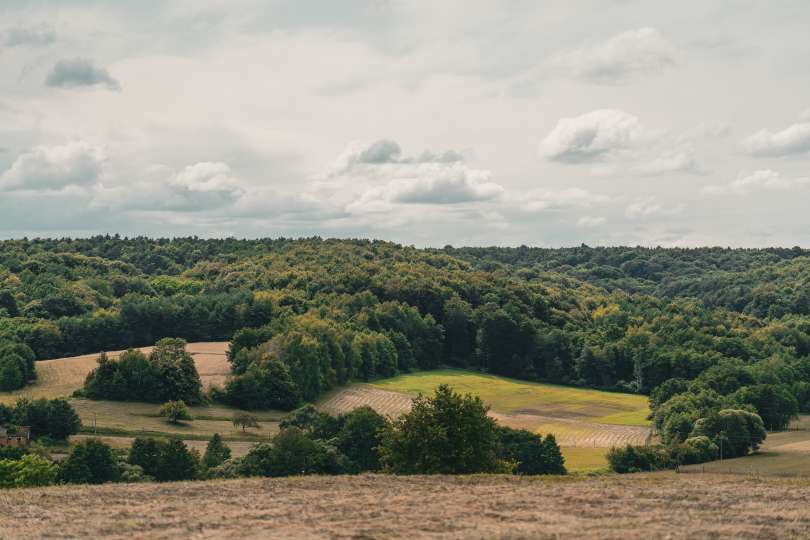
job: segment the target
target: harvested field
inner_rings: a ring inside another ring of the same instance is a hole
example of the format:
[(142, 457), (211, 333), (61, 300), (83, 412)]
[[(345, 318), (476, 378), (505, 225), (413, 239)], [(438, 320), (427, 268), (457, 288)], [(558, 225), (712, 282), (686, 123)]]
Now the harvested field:
[[(560, 446), (596, 448), (605, 448), (628, 444), (644, 444), (650, 436), (650, 427), (597, 422), (582, 412), (588, 409), (587, 398), (600, 399), (603, 394), (608, 394), (614, 402), (624, 397), (632, 398), (632, 406), (638, 406), (636, 398), (643, 397), (545, 385), (536, 385), (541, 388), (532, 388), (529, 395), (521, 394), (521, 386), (535, 386), (528, 383), (510, 384), (498, 384), (496, 393), (489, 389), (482, 398), (492, 407), (491, 414), (500, 424), (541, 433), (554, 433)], [(371, 384), (355, 384), (332, 393), (318, 403), (321, 409), (334, 414), (348, 411), (362, 405), (370, 406), (379, 412), (394, 417), (409, 411), (413, 394), (389, 390), (387, 380)], [(556, 398), (545, 395), (534, 403), (531, 398), (542, 393), (546, 386), (550, 387), (548, 392), (557, 393)], [(462, 384), (453, 386), (468, 392), (469, 379), (463, 375), (459, 378)], [(592, 403), (591, 410), (602, 412), (605, 407), (619, 407), (600, 403)], [(578, 414), (564, 410), (566, 398)], [(520, 406), (512, 411), (501, 408), (516, 403)], [(555, 404), (546, 411), (545, 404), (553, 399)], [(395, 378), (420, 377), (419, 373)], [(574, 398), (564, 397), (578, 392), (582, 392)], [(455, 373), (466, 374), (467, 372), (451, 370)], [(507, 394), (517, 392), (517, 398)], [(394, 386), (404, 387), (407, 383)]]
[[(0, 392), (0, 403), (11, 403), (21, 396), (36, 398), (44, 397), (51, 398), (71, 395), (74, 391), (82, 387), (87, 374), (96, 367), (96, 363), (99, 353), (42, 361), (36, 363), (38, 378), (33, 384), (15, 392)], [(230, 367), (226, 357), (228, 342), (201, 342), (188, 344), (187, 349), (193, 356), (204, 386), (208, 388), (212, 385), (222, 385), (230, 371)], [(123, 351), (108, 352), (109, 357), (118, 357)], [(148, 354), (152, 347), (142, 347), (141, 350)]]
[(807, 539), (810, 534), (810, 481), (711, 475), (699, 476), (668, 473), (587, 478), (525, 478), (501, 476), (447, 477), (395, 477), (376, 475), (121, 485), (51, 487), (0, 492), (0, 539), (66, 538), (151, 539), (200, 538), (320, 538), (327, 539), (350, 538), (463, 538), (468, 539), (521, 538), (652, 539), (755, 538)]
[(258, 418), (260, 425), (259, 429), (249, 429), (243, 433), (241, 429), (233, 426), (231, 419), (236, 409), (220, 405), (188, 407), (195, 420), (176, 425), (168, 423), (157, 415), (160, 405), (136, 402), (97, 401), (82, 399), (71, 399), (72, 404), (81, 418), (85, 432), (92, 432), (95, 426), (103, 434), (151, 434), (160, 433), (185, 438), (208, 438), (216, 432), (228, 439), (244, 439), (259, 440), (266, 439), (278, 432), (278, 423), (285, 413), (271, 411), (253, 414)]

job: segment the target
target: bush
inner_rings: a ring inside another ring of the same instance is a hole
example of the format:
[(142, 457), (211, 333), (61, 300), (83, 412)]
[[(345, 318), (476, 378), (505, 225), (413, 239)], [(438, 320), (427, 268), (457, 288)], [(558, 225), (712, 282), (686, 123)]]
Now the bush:
[(110, 446), (97, 439), (88, 439), (81, 442), (74, 447), (66, 460), (62, 463), (59, 473), (59, 480), (66, 483), (89, 484), (100, 484), (118, 480), (120, 473), (117, 466), (117, 461)]
[(53, 484), (56, 480), (59, 466), (47, 459), (33, 454), (25, 454), (19, 460), (4, 459), (0, 459), (0, 487), (6, 488), (19, 487), (24, 487), (45, 486)]
[(703, 463), (717, 459), (719, 455), (719, 447), (706, 436), (697, 436), (688, 438), (682, 443), (674, 446), (671, 450), (674, 460), (679, 464), (683, 465)]
[(730, 409), (724, 409), (700, 419), (695, 424), (690, 437), (705, 436), (719, 447), (722, 458), (730, 458), (742, 456), (758, 449), (766, 434), (762, 420), (757, 414), (742, 410)]
[(553, 435), (549, 434), (544, 438), (540, 435), (524, 430), (513, 429), (508, 427), (498, 426), (499, 447), (498, 456), (503, 461), (514, 463), (513, 474), (526, 475), (559, 474), (566, 474), (564, 459)]
[(380, 450), (382, 462), (386, 470), (399, 474), (468, 474), (494, 472), (500, 469), (500, 463), (497, 457), (498, 445), (497, 427), (495, 421), (487, 415), (488, 409), (479, 398), (468, 395), (463, 396), (454, 392), (446, 385), (440, 385), (432, 397), (419, 396), (414, 400), (411, 411), (393, 422), (392, 426), (384, 435)]
[(607, 457), (610, 468), (615, 472), (620, 473), (630, 473), (665, 469), (670, 468), (674, 465), (670, 454), (666, 447), (660, 445), (650, 446), (636, 446), (628, 445), (623, 448), (612, 447), (608, 452)]
[(169, 423), (178, 424), (183, 420), (189, 421), (193, 419), (187, 406), (183, 401), (169, 401), (161, 406), (159, 413), (161, 417), (166, 418)]
[(299, 429), (294, 427), (281, 430), (273, 439), (271, 443), (260, 444), (251, 449), (243, 461), (243, 474), (276, 477), (313, 474), (342, 474), (348, 472), (353, 472), (351, 462), (334, 447), (321, 441), (311, 439)]
[(231, 457), (231, 450), (222, 440), (219, 434), (215, 433), (210, 440), (208, 444), (202, 460), (203, 465), (208, 469), (210, 469), (221, 465)]
[(358, 471), (378, 471), (381, 467), (378, 448), (382, 442), (382, 437), (389, 427), (388, 420), (369, 407), (364, 405), (338, 418), (338, 422), (342, 424), (336, 436), (336, 445), (338, 450), (351, 460)]

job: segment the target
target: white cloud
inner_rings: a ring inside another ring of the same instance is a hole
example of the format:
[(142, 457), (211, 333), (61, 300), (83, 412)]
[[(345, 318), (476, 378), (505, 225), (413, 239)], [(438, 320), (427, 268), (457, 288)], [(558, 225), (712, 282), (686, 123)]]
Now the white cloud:
[(491, 181), (491, 171), (470, 167), (464, 163), (462, 154), (452, 151), (437, 153), (426, 151), (416, 157), (403, 156), (399, 145), (395, 141), (382, 140), (369, 144), (351, 143), (335, 162), (326, 176), (326, 181), (318, 183), (314, 186), (316, 190), (330, 190), (334, 192), (353, 193), (345, 205), (346, 212), (363, 213), (389, 211), (393, 205), (447, 205), (488, 201), (500, 197), (504, 192), (503, 186)]
[(693, 152), (690, 150), (682, 150), (662, 154), (649, 160), (640, 163), (633, 168), (633, 171), (643, 176), (655, 176), (668, 173), (679, 172), (697, 173), (700, 170)]
[(603, 225), (606, 221), (605, 217), (591, 216), (581, 216), (577, 221), (577, 226), (585, 228), (594, 228)]
[(552, 63), (575, 77), (597, 83), (622, 83), (638, 77), (659, 72), (676, 64), (679, 55), (677, 49), (655, 28), (641, 28), (616, 35), (604, 42), (584, 46), (578, 49), (560, 54), (553, 58)]
[(759, 157), (778, 157), (805, 153), (810, 152), (810, 122), (803, 122), (794, 124), (780, 131), (775, 132), (765, 129), (759, 131), (751, 135), (742, 141), (743, 148), (748, 154)]
[(637, 117), (619, 110), (600, 109), (579, 116), (560, 119), (554, 128), (540, 143), (540, 153), (549, 160), (567, 163), (580, 163), (597, 161), (611, 156), (639, 142), (646, 134)]
[(40, 145), (18, 156), (9, 169), (0, 176), (0, 189), (9, 190), (59, 190), (71, 186), (87, 186), (97, 183), (102, 173), (102, 166), (106, 158), (102, 149), (84, 141), (75, 141), (62, 145), (50, 146)]
[(49, 27), (14, 27), (0, 33), (0, 39), (6, 47), (40, 47), (49, 45), (55, 41), (56, 37), (55, 33)]
[(742, 195), (757, 191), (767, 190), (774, 191), (789, 191), (810, 185), (810, 178), (785, 178), (779, 172), (771, 170), (758, 170), (751, 173), (742, 173), (734, 181), (721, 185), (709, 185), (702, 188), (701, 192), (705, 194), (712, 195), (725, 194), (729, 193)]
[(681, 213), (684, 209), (683, 205), (670, 206), (665, 206), (659, 202), (655, 195), (649, 195), (645, 197), (639, 197), (629, 204), (625, 210), (625, 215), (631, 219), (640, 219), (658, 215), (663, 216), (673, 216)]
[(588, 208), (611, 201), (610, 197), (600, 194), (596, 194), (581, 188), (569, 188), (558, 191), (544, 190), (534, 190), (527, 193), (521, 205), (522, 209), (531, 212), (549, 210), (562, 210), (574, 208)]

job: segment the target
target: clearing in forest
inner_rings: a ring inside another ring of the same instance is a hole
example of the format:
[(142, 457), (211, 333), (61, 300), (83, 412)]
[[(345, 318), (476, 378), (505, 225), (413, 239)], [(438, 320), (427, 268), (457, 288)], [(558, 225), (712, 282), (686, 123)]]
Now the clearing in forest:
[(394, 417), (409, 411), (412, 398), (419, 393), (430, 394), (439, 384), (448, 384), (458, 392), (479, 395), (491, 408), (491, 415), (502, 424), (539, 433), (553, 433), (561, 446), (596, 449), (603, 449), (572, 457), (597, 466), (604, 465), (604, 449), (626, 444), (644, 444), (650, 436), (649, 422), (645, 419), (649, 412), (647, 397), (639, 395), (626, 394), (522, 381), (464, 370), (451, 369), (411, 373), (366, 384), (355, 384), (333, 392), (320, 401), (319, 408), (332, 413), (345, 412), (361, 405), (368, 405), (381, 413)]

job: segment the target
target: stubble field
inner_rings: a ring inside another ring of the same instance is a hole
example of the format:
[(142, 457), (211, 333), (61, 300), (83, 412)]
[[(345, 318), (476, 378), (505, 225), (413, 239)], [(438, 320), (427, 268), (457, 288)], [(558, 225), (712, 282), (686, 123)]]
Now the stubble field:
[(0, 539), (67, 538), (148, 539), (343, 538), (473, 539), (520, 538), (649, 539), (760, 538), (807, 539), (810, 535), (810, 481), (713, 475), (682, 475), (659, 473), (590, 478), (481, 476), (463, 477), (398, 477), (375, 475), (148, 484), (54, 487), (0, 492)]

